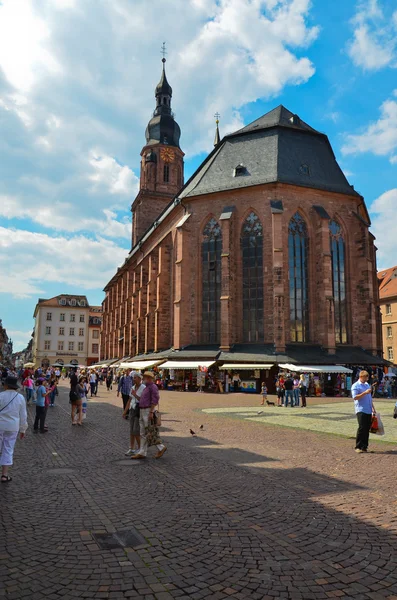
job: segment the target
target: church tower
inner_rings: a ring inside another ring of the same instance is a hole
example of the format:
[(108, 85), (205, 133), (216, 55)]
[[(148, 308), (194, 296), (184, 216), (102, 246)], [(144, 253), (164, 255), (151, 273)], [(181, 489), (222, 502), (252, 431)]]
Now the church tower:
[(132, 246), (136, 245), (147, 230), (179, 191), (184, 181), (184, 154), (179, 146), (180, 128), (175, 119), (171, 109), (172, 89), (167, 80), (165, 69), (165, 56), (162, 60), (163, 66), (161, 78), (155, 90), (156, 107), (146, 129), (146, 143), (141, 153), (140, 190), (131, 207), (133, 215), (132, 240)]

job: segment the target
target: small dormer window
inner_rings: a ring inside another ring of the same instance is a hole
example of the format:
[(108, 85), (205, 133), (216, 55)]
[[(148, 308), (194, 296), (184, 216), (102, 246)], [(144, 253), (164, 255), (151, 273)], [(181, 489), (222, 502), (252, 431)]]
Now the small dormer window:
[(310, 167), (306, 164), (301, 164), (301, 165), (299, 168), (299, 172), (301, 175), (310, 176)]
[(296, 125), (300, 125), (300, 120), (299, 116), (295, 114), (290, 119), (291, 124)]
[(72, 306), (76, 306), (76, 299), (71, 299), (70, 304)]
[(246, 167), (244, 165), (240, 164), (236, 166), (234, 170), (234, 177), (236, 177), (248, 175), (248, 171)]
[(80, 302), (80, 306), (85, 306), (86, 302), (85, 304), (85, 300), (81, 300)]
[(60, 301), (60, 305), (66, 305), (66, 300), (65, 298), (61, 298)]

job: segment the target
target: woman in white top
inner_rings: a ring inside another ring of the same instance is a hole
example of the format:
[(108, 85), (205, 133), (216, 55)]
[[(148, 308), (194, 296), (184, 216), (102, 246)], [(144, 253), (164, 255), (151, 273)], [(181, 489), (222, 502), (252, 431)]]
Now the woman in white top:
[(0, 464), (2, 468), (1, 483), (9, 483), (12, 479), (8, 474), (9, 466), (13, 465), (13, 454), (16, 441), (19, 433), (21, 440), (24, 436), (28, 426), (25, 398), (18, 391), (18, 381), (16, 377), (9, 376), (5, 379), (4, 386), (4, 391), (0, 393)]

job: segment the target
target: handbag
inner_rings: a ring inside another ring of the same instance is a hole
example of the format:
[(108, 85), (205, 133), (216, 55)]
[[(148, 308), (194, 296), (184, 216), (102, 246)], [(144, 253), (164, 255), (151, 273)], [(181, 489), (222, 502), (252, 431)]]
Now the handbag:
[(153, 414), (153, 421), (156, 427), (160, 427), (161, 425), (161, 414), (159, 410), (155, 410)]
[(70, 403), (73, 403), (78, 401), (79, 399), (79, 397), (76, 391), (70, 389), (69, 398)]
[(370, 433), (372, 433), (376, 434), (378, 431), (378, 421), (377, 414), (373, 412), (372, 417), (370, 431)]

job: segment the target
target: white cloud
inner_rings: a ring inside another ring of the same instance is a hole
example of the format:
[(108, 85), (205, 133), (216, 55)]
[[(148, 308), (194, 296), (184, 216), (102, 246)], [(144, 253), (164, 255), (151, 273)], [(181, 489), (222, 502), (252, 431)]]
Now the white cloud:
[(397, 100), (388, 99), (380, 106), (380, 117), (377, 121), (366, 126), (362, 133), (356, 134), (350, 134), (346, 136), (346, 140), (342, 148), (342, 153), (346, 155), (349, 154), (356, 154), (368, 152), (381, 156), (389, 156), (390, 162), (395, 163), (397, 157), (393, 154), (397, 147)]
[(27, 90), (32, 87), (37, 77), (38, 72), (42, 70), (54, 74), (59, 74), (60, 67), (53, 55), (44, 45), (50, 35), (50, 31), (43, 18), (39, 18), (34, 12), (31, 0), (4, 0), (1, 7), (0, 30), (0, 63), (8, 80), (19, 90)]
[(381, 6), (377, 0), (361, 0), (358, 4), (356, 15), (352, 21), (354, 29), (353, 33), (353, 37), (348, 46), (348, 52), (354, 64), (366, 70), (378, 70), (387, 66), (396, 67), (397, 29), (397, 10), (391, 15), (385, 15), (384, 9), (389, 8), (386, 2)]
[[(0, 251), (1, 255), (0, 270), (0, 278), (2, 282), (0, 292), (21, 298), (41, 294), (46, 283), (68, 284), (82, 290), (88, 290), (102, 287), (113, 275), (116, 269), (125, 259), (127, 252), (111, 241), (102, 239), (94, 240), (82, 236), (66, 237), (49, 235), (0, 227)], [(11, 272), (8, 265), (12, 265)]]
[(91, 153), (90, 164), (94, 170), (93, 174), (89, 175), (89, 179), (94, 182), (96, 188), (102, 186), (111, 194), (118, 194), (129, 195), (132, 197), (133, 193), (138, 191), (138, 185), (139, 181), (133, 171), (126, 166), (121, 166), (112, 156), (101, 155), (101, 153), (93, 150)]
[(131, 236), (131, 225), (130, 221), (126, 216), (119, 220), (116, 212), (109, 209), (98, 210), (91, 216), (83, 217), (79, 215), (78, 210), (72, 204), (64, 202), (55, 202), (51, 204), (35, 205), (27, 205), (24, 200), (16, 197), (0, 196), (0, 216), (9, 219), (19, 219), (28, 218), (45, 228), (57, 231), (73, 232), (84, 231), (88, 231), (95, 235), (101, 235), (105, 237), (129, 239)]
[(378, 248), (377, 259), (378, 257), (378, 269), (387, 268), (393, 265), (397, 264), (397, 238), (393, 224), (395, 220), (397, 201), (397, 187), (384, 193), (380, 196), (372, 203), (370, 208), (372, 217), (372, 231), (376, 238), (376, 245)]
[(154, 90), (161, 74), (160, 47), (165, 30), (168, 38), (167, 75), (173, 89), (173, 108), (182, 131), (181, 146), (188, 158), (211, 149), (215, 130), (213, 115), (217, 110), (222, 114), (221, 135), (243, 126), (240, 108), (251, 101), (278, 96), (285, 87), (303, 84), (311, 78), (315, 70), (306, 50), (318, 34), (318, 28), (309, 25), (311, 0), (168, 0), (166, 11), (159, 0), (83, 0), (1, 0), (0, 5), (0, 156), (0, 215), (9, 220), (26, 219), (45, 228), (46, 234), (5, 228), (1, 230), (0, 259), (2, 291), (17, 296), (41, 295), (49, 282), (69, 283), (87, 289), (104, 286), (127, 252), (104, 237), (111, 238), (127, 245), (130, 234), (130, 206), (138, 187), (141, 150), (145, 142), (144, 132), (155, 105)]

